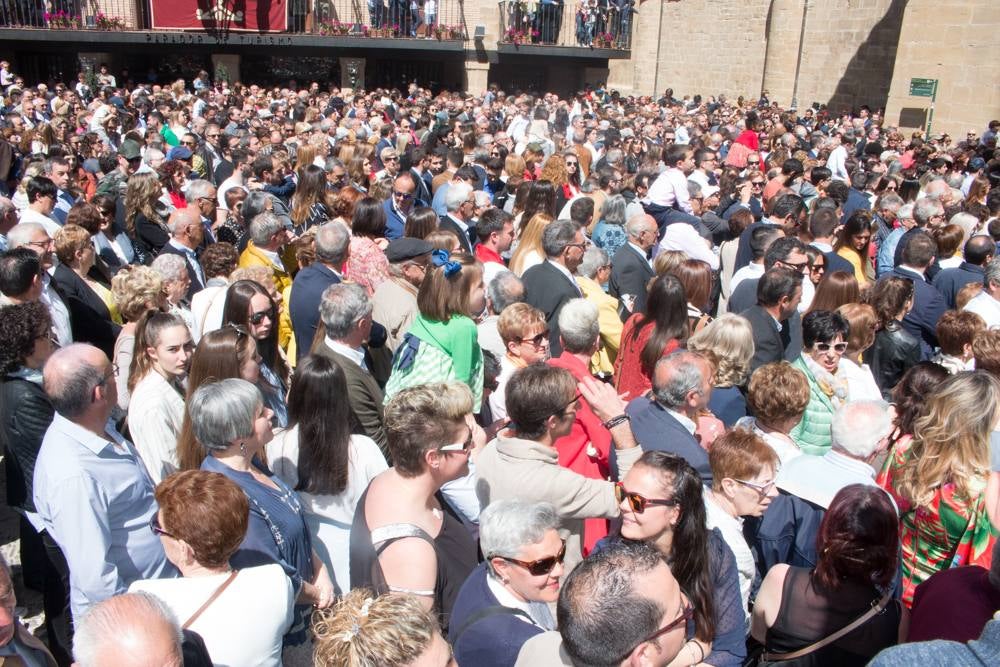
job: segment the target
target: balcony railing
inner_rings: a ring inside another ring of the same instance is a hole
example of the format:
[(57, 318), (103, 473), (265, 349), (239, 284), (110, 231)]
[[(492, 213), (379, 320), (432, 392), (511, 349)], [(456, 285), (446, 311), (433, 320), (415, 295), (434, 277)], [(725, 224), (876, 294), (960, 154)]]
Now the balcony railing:
[(629, 2), (624, 10), (617, 7), (600, 7), (603, 3), (597, 0), (575, 2), (568, 4), (557, 2), (547, 4), (535, 1), (515, 0), (500, 0), (500, 44), (525, 45), (535, 45), (624, 50), (630, 49), (633, 10)]
[[(465, 40), (467, 33), (461, 0), (421, 0), (412, 7), (410, 0), (293, 0), (288, 3), (287, 27), (283, 34), (414, 39)], [(37, 28), (60, 30), (84, 30), (131, 31), (152, 29), (150, 0), (0, 0), (0, 27)]]

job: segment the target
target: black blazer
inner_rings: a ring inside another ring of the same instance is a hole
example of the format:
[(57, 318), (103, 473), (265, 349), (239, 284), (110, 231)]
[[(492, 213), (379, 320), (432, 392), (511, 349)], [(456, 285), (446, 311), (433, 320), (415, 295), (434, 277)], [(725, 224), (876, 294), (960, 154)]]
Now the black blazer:
[(649, 262), (627, 243), (617, 251), (612, 259), (612, 269), (609, 284), (609, 294), (620, 299), (623, 294), (631, 294), (635, 296), (634, 306), (630, 314), (622, 308), (623, 322), (633, 313), (645, 311), (647, 295), (647, 287), (649, 280), (655, 276), (655, 272)]
[(463, 231), (451, 217), (446, 215), (440, 218), (439, 225), (439, 229), (449, 231), (453, 233), (459, 238), (461, 245), (461, 250), (469, 254), (473, 254), (473, 244), (472, 239), (475, 235), (474, 226), (468, 223), (469, 228), (468, 232)]
[(109, 359), (113, 359), (115, 342), (121, 330), (120, 326), (112, 321), (110, 312), (104, 301), (78, 275), (65, 265), (61, 264), (55, 268), (52, 278), (52, 284), (69, 310), (71, 327), (75, 341), (91, 344), (105, 352)]
[(580, 298), (582, 294), (575, 282), (570, 280), (548, 260), (528, 269), (521, 278), (525, 289), (525, 302), (544, 312), (550, 332), (550, 354), (554, 358), (561, 354), (561, 346), (559, 340), (558, 316), (564, 304), (571, 299)]
[(755, 351), (751, 363), (751, 373), (759, 367), (765, 364), (785, 360), (790, 362), (795, 360), (801, 353), (802, 348), (801, 335), (801, 320), (798, 312), (782, 323), (782, 330), (779, 332), (774, 320), (768, 312), (760, 305), (755, 305), (740, 314), (750, 322), (752, 328)]
[(181, 250), (168, 243), (160, 249), (160, 254), (170, 254), (177, 255), (184, 259), (190, 281), (190, 283), (187, 294), (187, 300), (190, 302), (194, 294), (205, 288), (205, 284), (202, 281), (198, 273), (190, 263), (186, 254)]
[(319, 306), (323, 293), (327, 287), (341, 282), (341, 278), (329, 268), (317, 261), (299, 271), (292, 284), (288, 307), (296, 342), (297, 358), (301, 359), (309, 354), (319, 319)]

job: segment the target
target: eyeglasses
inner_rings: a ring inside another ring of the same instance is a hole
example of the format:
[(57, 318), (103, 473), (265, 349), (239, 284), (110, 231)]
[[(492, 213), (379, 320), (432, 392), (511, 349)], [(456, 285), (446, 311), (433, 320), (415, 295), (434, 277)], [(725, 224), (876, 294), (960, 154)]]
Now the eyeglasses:
[(566, 167), (574, 167), (578, 166), (578, 163), (576, 162), (567, 162), (565, 163)]
[(54, 246), (54, 242), (52, 239), (48, 239), (44, 241), (35, 241), (27, 242), (23, 245), (33, 246), (43, 250), (46, 250)]
[(117, 376), (120, 367), (116, 364), (111, 364), (109, 370), (110, 372), (104, 375), (100, 381), (97, 386), (102, 386), (106, 384), (111, 378)]
[(615, 483), (615, 492), (616, 500), (620, 504), (627, 499), (630, 509), (634, 512), (639, 514), (643, 513), (648, 506), (677, 506), (677, 501), (673, 499), (649, 499), (637, 493), (627, 491), (621, 482)]
[(414, 194), (410, 193), (406, 193), (395, 191), (393, 193), (394, 197), (401, 200), (406, 201), (412, 200), (414, 198)]
[(275, 309), (272, 307), (266, 310), (251, 313), (249, 317), (249, 322), (254, 325), (258, 325), (262, 323), (265, 318), (274, 321)]
[(779, 263), (783, 265), (788, 268), (792, 269), (800, 273), (806, 270), (810, 266), (808, 261), (797, 263), (790, 262), (782, 260), (779, 260), (778, 264)]
[(816, 273), (825, 272), (825, 264), (813, 264), (810, 268), (810, 272)]
[(841, 354), (846, 351), (848, 344), (845, 342), (833, 344), (817, 342), (814, 346), (819, 352), (828, 352), (832, 348), (837, 353)]
[(439, 452), (466, 452), (470, 450), (474, 444), (473, 441), (471, 431), (469, 436), (464, 442), (448, 444), (437, 448)]
[(495, 554), (490, 556), (489, 559), (498, 558), (525, 568), (531, 576), (537, 576), (548, 575), (556, 566), (564, 561), (566, 550), (565, 540), (562, 540), (560, 550), (556, 555), (528, 562)]
[(196, 146), (196, 143), (191, 141), (181, 141), (180, 143), (183, 145), (187, 146), (192, 147)]
[(384, 159), (383, 157), (383, 162), (398, 162), (400, 158), (396, 157), (385, 157)]
[(761, 485), (743, 480), (734, 479), (735, 482), (741, 485), (755, 490), (762, 498), (766, 496), (775, 485), (775, 481), (768, 482), (767, 484)]
[[(685, 607), (682, 611), (679, 617), (640, 642), (636, 646), (651, 642), (663, 635), (668, 633), (679, 627), (686, 625), (689, 620), (693, 617), (694, 609), (690, 603), (686, 602)], [(629, 656), (625, 655), (622, 660)]]
[(149, 528), (155, 535), (170, 537), (176, 539), (174, 536), (162, 528), (159, 522), (158, 516), (158, 512), (154, 512), (149, 521)]
[(518, 338), (517, 343), (530, 343), (535, 348), (540, 348), (545, 346), (549, 342), (550, 331), (547, 329), (542, 332), (530, 338)]
[(760, 182), (755, 181), (751, 182), (752, 187), (760, 187), (762, 188), (764, 186), (764, 182)]

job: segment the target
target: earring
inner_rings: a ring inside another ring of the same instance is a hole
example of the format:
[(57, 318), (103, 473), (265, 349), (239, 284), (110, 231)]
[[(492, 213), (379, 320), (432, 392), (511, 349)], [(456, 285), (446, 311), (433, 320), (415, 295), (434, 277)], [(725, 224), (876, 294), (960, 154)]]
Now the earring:
[(245, 444), (245, 443), (241, 442), (240, 445), (240, 451), (245, 458), (248, 454)]

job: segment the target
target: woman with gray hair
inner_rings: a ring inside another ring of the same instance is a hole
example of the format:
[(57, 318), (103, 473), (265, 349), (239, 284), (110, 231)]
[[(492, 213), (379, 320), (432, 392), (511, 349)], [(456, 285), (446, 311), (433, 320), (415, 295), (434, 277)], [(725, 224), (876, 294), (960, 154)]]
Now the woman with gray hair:
[(614, 257), (615, 253), (627, 243), (628, 236), (624, 228), (626, 221), (625, 214), (627, 203), (623, 195), (617, 194), (607, 198), (602, 207), (599, 221), (592, 231), (592, 239), (594, 244), (608, 253), (609, 257)]
[(508, 667), (514, 665), (524, 642), (537, 634), (554, 629), (555, 623), (548, 605), (558, 600), (566, 546), (557, 530), (559, 521), (555, 507), (547, 502), (532, 503), (514, 499), (496, 501), (485, 509), (480, 516), (480, 546), (487, 559), (473, 571), (460, 590), (452, 614), (449, 637), (458, 663), (488, 667)]
[(191, 282), (186, 261), (181, 255), (162, 253), (151, 263), (151, 268), (159, 274), (163, 281), (163, 288), (166, 294), (169, 312), (182, 319), (190, 331), (194, 331), (194, 317), (190, 309), (185, 304)]
[(188, 407), (195, 437), (208, 453), (200, 469), (223, 474), (236, 483), (246, 494), (250, 503), (250, 516), (247, 531), (242, 543), (229, 560), (233, 568), (246, 568), (272, 563), (280, 564), (290, 578), (297, 597), (293, 623), (284, 640), (285, 648), (303, 645), (306, 640), (306, 612), (310, 605), (320, 608), (328, 607), (334, 600), (334, 587), (322, 560), (314, 552), (299, 495), (265, 466), (263, 456), (266, 444), (274, 437), (271, 427), (272, 410), (265, 407), (261, 393), (253, 384), (241, 379), (231, 378), (200, 386), (191, 397)]

